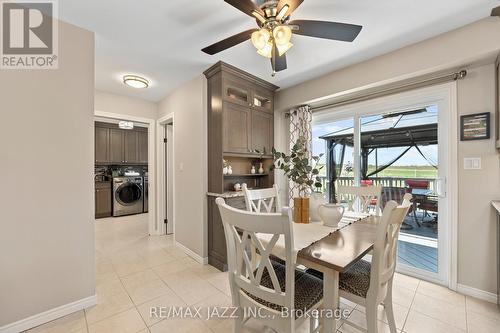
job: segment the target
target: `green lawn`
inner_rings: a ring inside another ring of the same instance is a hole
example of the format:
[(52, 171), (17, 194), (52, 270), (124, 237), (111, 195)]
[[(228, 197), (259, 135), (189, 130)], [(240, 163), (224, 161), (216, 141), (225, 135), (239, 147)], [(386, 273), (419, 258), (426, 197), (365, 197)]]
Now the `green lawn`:
[[(433, 179), (437, 178), (437, 169), (430, 166), (392, 166), (377, 174), (378, 177), (408, 178), (422, 178)], [(320, 172), (320, 176), (326, 177), (326, 166)], [(353, 171), (348, 174), (344, 174), (341, 176), (353, 177)], [(369, 172), (373, 171), (375, 167), (371, 166), (369, 168)]]
[[(388, 168), (377, 174), (378, 177), (385, 177), (406, 178), (427, 178), (432, 179), (437, 178), (437, 169), (430, 166), (394, 166)], [(374, 168), (369, 168), (369, 170), (374, 170)]]

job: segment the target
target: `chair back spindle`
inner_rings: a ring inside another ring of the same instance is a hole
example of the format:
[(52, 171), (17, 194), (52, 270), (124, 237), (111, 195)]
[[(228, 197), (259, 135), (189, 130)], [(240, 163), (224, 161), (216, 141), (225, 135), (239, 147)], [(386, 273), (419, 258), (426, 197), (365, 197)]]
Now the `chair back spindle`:
[(281, 212), (281, 205), (279, 195), (279, 190), (277, 185), (273, 185), (273, 188), (261, 189), (249, 190), (245, 184), (242, 189), (245, 195), (245, 199), (247, 210), (251, 212), (255, 212), (259, 213), (263, 212), (267, 213), (276, 212), (278, 213)]

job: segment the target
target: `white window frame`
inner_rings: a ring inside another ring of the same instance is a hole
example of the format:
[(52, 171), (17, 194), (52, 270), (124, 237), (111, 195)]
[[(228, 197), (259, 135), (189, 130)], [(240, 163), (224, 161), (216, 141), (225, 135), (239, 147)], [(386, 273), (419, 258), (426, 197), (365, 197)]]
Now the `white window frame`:
[(437, 105), (439, 110), (438, 117), (438, 125), (440, 174), (445, 174), (447, 180), (443, 186), (446, 193), (446, 200), (440, 200), (440, 221), (448, 222), (438, 224), (438, 262), (439, 272), (436, 274), (398, 264), (398, 271), (410, 274), (418, 278), (446, 286), (453, 290), (457, 290), (457, 223), (458, 201), (458, 173), (457, 160), (458, 132), (457, 99), (457, 86), (455, 81), (444, 84), (423, 88), (351, 104), (314, 112), (314, 122), (320, 123), (354, 118), (354, 155), (355, 183), (359, 185), (360, 177), (359, 173), (360, 159), (360, 118), (363, 117), (397, 111), (411, 111), (429, 105)]

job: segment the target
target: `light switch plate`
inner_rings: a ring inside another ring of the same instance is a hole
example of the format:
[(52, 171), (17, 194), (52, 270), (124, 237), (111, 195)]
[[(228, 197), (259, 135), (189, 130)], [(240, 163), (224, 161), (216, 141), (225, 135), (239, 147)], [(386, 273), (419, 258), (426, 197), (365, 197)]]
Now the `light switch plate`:
[(467, 170), (477, 170), (481, 169), (481, 158), (464, 158), (464, 169)]

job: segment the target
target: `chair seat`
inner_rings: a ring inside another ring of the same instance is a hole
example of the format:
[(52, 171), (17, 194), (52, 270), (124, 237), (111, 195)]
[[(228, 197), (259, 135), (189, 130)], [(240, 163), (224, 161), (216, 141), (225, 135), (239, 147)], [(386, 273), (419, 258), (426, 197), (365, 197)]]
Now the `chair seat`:
[(356, 295), (365, 299), (370, 285), (370, 281), (371, 263), (364, 260), (359, 260), (356, 264), (343, 273), (340, 274), (339, 288), (344, 291)]
[[(366, 298), (370, 283), (371, 264), (364, 260), (360, 260), (345, 272), (340, 274), (339, 279), (339, 289), (354, 295), (364, 298)], [(309, 268), (306, 272), (317, 277), (323, 280), (323, 273)]]
[[(322, 280), (305, 272), (295, 270), (295, 288), (294, 305), (295, 309), (299, 309), (305, 311), (312, 309), (315, 305), (321, 301), (323, 296), (323, 284)], [(285, 292), (286, 278), (286, 267), (279, 262), (271, 260), (282, 291)], [(283, 308), (281, 305), (270, 303), (250, 294), (251, 293), (245, 292), (248, 296), (263, 305), (274, 310), (281, 312)], [(261, 285), (270, 289), (274, 289), (271, 278), (266, 268), (261, 279)]]

